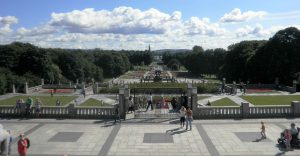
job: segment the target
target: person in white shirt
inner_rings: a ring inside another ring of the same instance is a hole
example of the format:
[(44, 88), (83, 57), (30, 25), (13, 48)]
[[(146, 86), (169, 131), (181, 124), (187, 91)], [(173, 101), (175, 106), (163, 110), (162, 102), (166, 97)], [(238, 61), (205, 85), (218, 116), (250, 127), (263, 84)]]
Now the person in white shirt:
[(182, 129), (185, 125), (185, 118), (186, 110), (184, 106), (182, 106), (180, 110), (180, 123)]

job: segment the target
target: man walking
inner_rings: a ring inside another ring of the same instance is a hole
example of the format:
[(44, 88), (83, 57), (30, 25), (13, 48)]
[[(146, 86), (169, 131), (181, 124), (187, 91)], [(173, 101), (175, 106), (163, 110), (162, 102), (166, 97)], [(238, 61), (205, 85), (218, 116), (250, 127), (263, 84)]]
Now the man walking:
[(151, 110), (153, 110), (152, 100), (153, 101), (152, 93), (150, 93), (147, 100), (148, 102), (148, 104), (146, 110), (146, 112), (151, 105)]

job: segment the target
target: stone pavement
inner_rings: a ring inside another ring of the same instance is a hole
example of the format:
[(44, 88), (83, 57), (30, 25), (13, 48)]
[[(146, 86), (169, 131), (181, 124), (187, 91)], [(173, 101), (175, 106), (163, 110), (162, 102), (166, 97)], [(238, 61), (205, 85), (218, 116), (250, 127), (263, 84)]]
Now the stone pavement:
[(66, 120), (44, 119), (21, 120), (15, 119), (1, 119), (0, 121), (4, 128), (12, 130), (13, 138), (12, 155), (17, 156), (17, 135), (23, 132), (31, 141), (31, 146), (28, 153), (29, 156), (61, 156), (62, 154), (86, 156), (148, 156), (152, 155), (193, 156), (206, 156), (210, 155), (215, 156), (244, 155), (248, 156), (257, 155), (263, 156), (280, 155), (300, 155), (300, 149), (296, 149), (292, 151), (286, 151), (277, 147), (277, 139), (280, 133), (293, 122), (300, 127), (300, 119), (263, 119), (266, 124), (266, 129), (267, 139), (260, 140), (260, 123), (261, 119), (241, 120), (194, 120), (192, 131), (186, 131), (179, 126), (177, 120), (165, 119), (133, 119), (121, 122), (121, 124), (113, 125), (111, 121), (89, 120)]

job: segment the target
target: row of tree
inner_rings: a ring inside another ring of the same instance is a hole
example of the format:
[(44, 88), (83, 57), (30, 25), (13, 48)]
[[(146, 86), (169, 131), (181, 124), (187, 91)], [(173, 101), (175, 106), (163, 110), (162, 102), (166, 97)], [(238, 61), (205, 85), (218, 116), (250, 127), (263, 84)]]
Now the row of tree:
[(297, 28), (291, 27), (279, 31), (272, 37), (268, 40), (252, 41), (244, 41), (229, 46), (228, 50), (220, 49), (214, 49), (204, 50), (199, 46), (195, 46), (192, 51), (181, 53), (172, 54), (167, 52), (163, 56), (163, 61), (167, 66), (171, 60), (176, 60), (187, 68), (193, 74), (216, 74), (220, 79), (224, 77), (230, 82), (234, 81), (239, 82), (243, 81), (244, 82), (248, 81), (251, 83), (273, 83), (277, 77), (281, 83), (290, 85), (292, 81), (298, 79), (300, 74), (300, 32)]
[(164, 63), (165, 64), (170, 68), (174, 70), (178, 69), (173, 67), (175, 66), (176, 67), (182, 65), (184, 65), (188, 71), (195, 75), (199, 75), (204, 74), (214, 75), (218, 73), (219, 71), (220, 66), (223, 65), (225, 56), (227, 51), (224, 49), (220, 48), (203, 50), (203, 48), (199, 46), (194, 46), (192, 51), (188, 51), (184, 52), (176, 53), (173, 54), (169, 52), (164, 53), (162, 59)]
[(40, 48), (30, 44), (17, 42), (7, 45), (0, 45), (0, 94), (11, 91), (12, 84), (15, 84), (17, 89), (21, 90), (26, 80), (31, 87), (40, 83), (42, 77), (45, 81), (45, 83), (65, 83), (70, 81), (75, 82), (78, 80), (80, 82), (90, 82), (95, 81), (100, 82), (105, 78), (116, 77), (126, 72), (134, 65), (144, 64), (147, 65), (152, 62), (152, 56), (150, 52), (146, 51), (110, 51), (97, 49), (89, 50), (67, 49), (62, 49)]

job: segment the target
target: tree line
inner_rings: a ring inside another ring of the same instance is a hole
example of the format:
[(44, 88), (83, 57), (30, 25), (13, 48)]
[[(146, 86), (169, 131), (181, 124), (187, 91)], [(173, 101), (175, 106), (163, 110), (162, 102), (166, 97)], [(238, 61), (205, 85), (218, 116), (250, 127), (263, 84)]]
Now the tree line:
[(224, 77), (230, 82), (234, 81), (239, 82), (262, 83), (274, 83), (276, 78), (278, 78), (281, 84), (291, 85), (293, 80), (297, 80), (300, 75), (300, 31), (294, 27), (290, 27), (279, 31), (272, 37), (268, 40), (264, 40), (242, 41), (238, 43), (230, 45), (227, 50), (223, 49), (213, 49), (203, 50), (203, 48), (199, 46), (194, 46), (192, 50), (182, 53), (170, 54), (172, 53), (167, 52), (163, 54), (163, 61), (167, 66), (173, 59), (173, 62), (178, 62), (186, 67), (188, 71), (194, 74), (212, 74), (217, 75), (220, 80)]
[(43, 78), (45, 82), (50, 84), (65, 83), (71, 81), (75, 83), (78, 79), (79, 82), (101, 82), (105, 78), (109, 78), (116, 77), (123, 74), (133, 67), (133, 65), (138, 65), (142, 64), (149, 65), (152, 61), (152, 54), (148, 51), (119, 51), (95, 49), (83, 50), (76, 49), (42, 48), (26, 43), (15, 42), (7, 45), (0, 45), (0, 94), (3, 94), (12, 90), (12, 84), (15, 84), (17, 90), (23, 90), (24, 82), (28, 82), (29, 86), (33, 86), (41, 83), (41, 78)]

